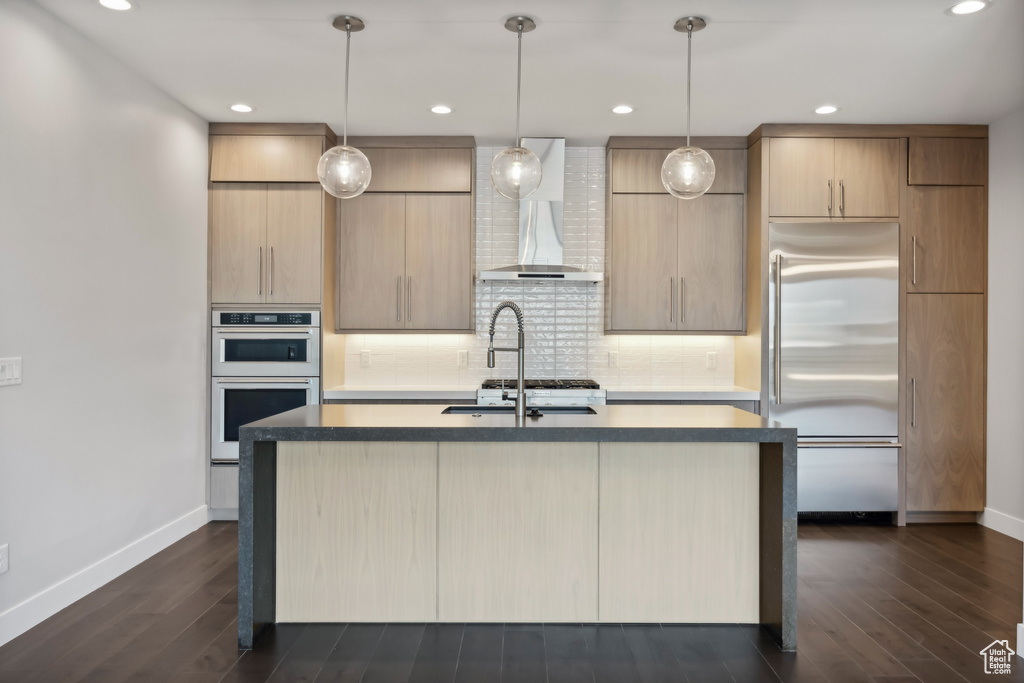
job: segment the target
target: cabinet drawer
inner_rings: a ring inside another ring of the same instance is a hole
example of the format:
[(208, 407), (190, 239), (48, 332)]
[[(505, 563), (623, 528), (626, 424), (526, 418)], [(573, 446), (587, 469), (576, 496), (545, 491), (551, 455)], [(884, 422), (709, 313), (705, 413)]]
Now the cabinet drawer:
[(319, 136), (212, 135), (210, 139), (210, 180), (214, 182), (318, 182), (317, 164), (324, 150), (324, 138)]
[(472, 160), (473, 150), (468, 148), (362, 148), (370, 162), (373, 174), (367, 192), (470, 192), (472, 188)]
[(984, 185), (987, 180), (988, 156), (988, 138), (909, 138), (909, 149), (908, 181), (910, 185)]
[[(661, 181), (661, 169), (665, 159), (672, 149), (617, 149), (612, 151), (611, 175), (612, 193), (653, 193), (668, 194)], [(715, 164), (716, 173), (714, 181), (707, 194), (741, 194), (745, 193), (746, 177), (746, 151), (741, 149), (727, 149), (721, 150), (707, 149)]]

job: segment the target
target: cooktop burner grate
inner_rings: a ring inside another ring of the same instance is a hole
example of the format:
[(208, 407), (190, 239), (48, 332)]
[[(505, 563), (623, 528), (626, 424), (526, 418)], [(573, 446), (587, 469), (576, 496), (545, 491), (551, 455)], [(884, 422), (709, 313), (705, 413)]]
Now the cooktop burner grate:
[[(601, 387), (596, 381), (588, 379), (525, 379), (525, 389), (548, 389), (552, 390), (561, 389), (597, 390)], [(502, 389), (515, 390), (517, 386), (517, 379), (504, 380), (504, 385), (500, 379), (487, 379), (481, 385), (481, 389)]]

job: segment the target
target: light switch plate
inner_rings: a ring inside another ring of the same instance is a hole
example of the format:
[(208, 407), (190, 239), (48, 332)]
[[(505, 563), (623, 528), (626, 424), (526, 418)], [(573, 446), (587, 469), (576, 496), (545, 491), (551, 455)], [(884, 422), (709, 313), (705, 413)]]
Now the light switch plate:
[(22, 357), (15, 357), (13, 358), (6, 358), (0, 359), (0, 386), (18, 385), (22, 383)]
[(459, 349), (457, 355), (457, 368), (464, 368), (468, 367), (468, 350), (464, 349)]
[(717, 356), (716, 352), (712, 351), (707, 353), (706, 360), (706, 368), (709, 370), (717, 370)]

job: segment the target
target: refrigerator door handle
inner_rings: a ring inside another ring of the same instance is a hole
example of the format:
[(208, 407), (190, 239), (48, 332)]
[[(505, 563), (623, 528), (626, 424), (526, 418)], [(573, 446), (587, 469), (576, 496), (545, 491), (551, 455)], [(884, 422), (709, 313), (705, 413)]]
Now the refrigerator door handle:
[(781, 280), (782, 256), (780, 252), (775, 257), (775, 309), (774, 332), (774, 343), (775, 351), (774, 356), (775, 388), (775, 401), (776, 405), (781, 405), (782, 401), (781, 392), (781, 304), (782, 300), (781, 291)]

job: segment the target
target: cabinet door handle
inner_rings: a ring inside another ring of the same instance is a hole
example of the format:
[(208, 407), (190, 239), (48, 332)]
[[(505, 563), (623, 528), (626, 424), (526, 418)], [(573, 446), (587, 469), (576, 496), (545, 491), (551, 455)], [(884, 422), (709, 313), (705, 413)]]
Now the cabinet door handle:
[(917, 261), (916, 256), (916, 236), (912, 236), (912, 284), (916, 286), (916, 265)]
[(828, 181), (828, 212), (831, 216), (833, 209), (833, 194), (832, 181), (830, 178)]
[(839, 207), (840, 213), (844, 213), (845, 197), (845, 191), (844, 182), (841, 178), (839, 182), (840, 194), (840, 202)]
[(258, 252), (258, 258), (257, 281), (257, 289), (258, 295), (262, 296), (262, 247), (259, 247)]
[(679, 322), (684, 324), (685, 320), (685, 278), (681, 276), (680, 281), (679, 306)]
[(782, 258), (782, 254), (777, 254), (775, 258), (775, 309), (774, 342), (775, 348), (774, 361), (775, 383), (775, 401), (777, 405), (781, 405), (781, 371), (782, 367), (781, 358), (781, 305), (782, 301), (781, 288), (781, 278)]
[(670, 277), (670, 322), (674, 322), (674, 316), (676, 303), (675, 302), (675, 292), (674, 277)]
[(396, 319), (399, 323), (401, 321), (402, 301), (402, 281), (403, 279), (400, 275), (397, 279), (396, 314)]
[(407, 282), (407, 296), (406, 301), (407, 317), (407, 321), (412, 322), (411, 311), (411, 302), (412, 278), (413, 277), (409, 276)]
[(272, 297), (274, 293), (273, 283), (274, 265), (274, 249), (271, 245), (269, 252), (269, 293)]
[(912, 399), (911, 422), (911, 426), (916, 428), (916, 379), (912, 377), (911, 381), (912, 391)]

